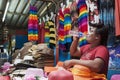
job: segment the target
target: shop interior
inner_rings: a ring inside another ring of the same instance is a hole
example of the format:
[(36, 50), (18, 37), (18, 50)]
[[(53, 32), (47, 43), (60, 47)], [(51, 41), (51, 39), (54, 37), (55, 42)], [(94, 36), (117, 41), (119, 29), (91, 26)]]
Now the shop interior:
[[(106, 46), (109, 51), (109, 61), (107, 77), (106, 79), (82, 79), (85, 80), (113, 80), (114, 77), (119, 79), (114, 79), (115, 80), (119, 80), (120, 78), (120, 39), (120, 4), (119, 6), (120, 1), (118, 0), (0, 0), (0, 80), (50, 80), (48, 77), (50, 72), (58, 70), (58, 67), (61, 67), (63, 61), (70, 60), (70, 59), (75, 58), (74, 57), (70, 55), (70, 47), (73, 41), (72, 37), (76, 35), (80, 37), (78, 46), (81, 47), (87, 44), (86, 37), (87, 36), (83, 36), (88, 34), (90, 29), (89, 22), (96, 24), (101, 23), (108, 27), (108, 37), (107, 46)], [(72, 32), (72, 23), (71, 14), (72, 10), (76, 10), (77, 9), (78, 10), (78, 14), (79, 14), (77, 23), (79, 30), (81, 33)], [(81, 80), (79, 79), (71, 79), (69, 76), (70, 80)], [(60, 79), (53, 79), (56, 80), (62, 80)], [(64, 80), (69, 80), (67, 79), (61, 79)]]

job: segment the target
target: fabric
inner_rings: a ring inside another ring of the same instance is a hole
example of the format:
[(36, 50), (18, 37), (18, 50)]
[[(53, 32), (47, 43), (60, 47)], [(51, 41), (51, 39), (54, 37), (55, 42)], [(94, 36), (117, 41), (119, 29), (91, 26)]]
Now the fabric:
[(0, 80), (10, 80), (10, 76), (0, 76)]
[[(87, 6), (85, 0), (79, 0), (77, 6), (77, 7), (79, 11), (79, 16), (78, 21), (79, 25), (78, 23), (79, 29), (79, 31), (83, 33), (83, 34), (87, 34), (88, 30), (88, 24), (87, 26), (88, 22), (88, 15)], [(82, 46), (86, 44), (87, 44), (86, 38), (85, 37), (81, 37), (79, 40), (79, 44), (81, 44), (78, 46)]]
[(93, 72), (87, 67), (80, 65), (74, 65), (74, 66), (71, 70), (71, 71), (74, 76), (74, 80), (106, 80), (106, 76), (104, 74), (100, 74)]
[(44, 26), (44, 22), (43, 22), (39, 25), (38, 30), (38, 43), (44, 43), (45, 30)]
[(48, 45), (49, 45), (50, 35), (50, 33), (48, 21), (46, 22), (45, 23), (45, 31), (44, 42)]
[(50, 72), (58, 70), (58, 68), (63, 66), (63, 62), (59, 61), (56, 66), (57, 67), (50, 67), (46, 66), (45, 65), (44, 70), (46, 73), (50, 73)]
[(74, 65), (73, 69), (72, 67), (71, 70), (72, 74), (77, 76), (90, 77), (91, 77), (91, 73), (90, 69), (84, 66), (80, 65)]
[(83, 46), (80, 48), (80, 50), (82, 54), (81, 58), (79, 59), (88, 60), (94, 60), (96, 58), (102, 58), (100, 59), (104, 60), (105, 64), (104, 63), (105, 66), (105, 68), (104, 66), (100, 73), (105, 74), (107, 75), (108, 67), (109, 56), (109, 52), (108, 52), (107, 48), (101, 45), (96, 47), (92, 49), (90, 49), (90, 44)]
[(48, 34), (50, 35), (49, 46), (51, 49), (54, 49), (56, 45), (56, 31), (55, 27), (54, 22), (50, 20), (49, 22), (48, 20), (49, 29), (50, 33)]
[(116, 31), (116, 36), (120, 36), (120, 3), (119, 5), (120, 1), (120, 0), (115, 0), (115, 31), (116, 29), (115, 33)]
[(38, 41), (38, 21), (37, 12), (37, 8), (33, 6), (30, 6), (30, 12), (29, 10), (30, 13), (28, 21), (28, 40), (31, 41)]
[[(71, 67), (69, 71), (65, 70), (62, 68), (63, 62), (58, 62), (57, 66), (55, 67), (46, 67), (44, 68), (45, 72), (49, 73), (48, 78), (50, 80), (66, 80), (66, 78), (69, 80), (73, 79), (72, 80), (74, 79), (75, 80), (106, 80), (106, 76), (104, 74), (100, 74), (93, 72), (87, 67), (80, 65), (74, 65), (74, 66), (72, 69)], [(61, 69), (60, 67), (61, 65)], [(61, 75), (58, 75), (59, 74)]]
[(30, 80), (30, 78), (35, 78), (36, 76), (43, 77), (44, 77), (44, 73), (42, 69), (34, 68), (28, 68), (26, 71), (24, 78), (24, 80)]
[[(115, 26), (115, 22), (119, 21), (114, 19), (120, 19), (117, 17), (120, 17), (116, 15), (115, 12), (115, 5), (116, 7), (115, 2), (117, 0), (98, 0), (99, 6), (98, 5), (100, 16), (100, 22), (104, 23), (105, 26), (109, 27), (109, 33), (108, 37), (107, 46), (112, 47), (110, 46), (114, 46), (116, 42), (115, 41), (116, 37), (115, 36), (115, 28), (116, 30)], [(119, 33), (119, 31), (120, 29), (117, 29)], [(116, 18), (114, 17), (117, 16)], [(119, 16), (119, 13), (118, 14)], [(119, 22), (118, 23), (119, 25)]]
[(65, 38), (64, 36), (65, 48), (67, 48), (63, 51), (65, 52), (69, 52), (70, 46), (72, 42), (72, 38), (69, 34), (69, 32), (71, 29), (71, 23), (70, 10), (69, 8), (65, 8), (64, 13), (64, 30), (65, 36), (64, 34)]
[(92, 23), (99, 23), (99, 17), (98, 4), (99, 1), (97, 0), (93, 0), (88, 2), (89, 6), (89, 21)]
[(65, 43), (64, 38), (65, 40), (64, 36), (65, 38), (64, 25), (64, 12), (63, 14), (62, 9), (59, 10), (59, 15), (58, 16), (59, 20), (58, 33), (59, 46), (59, 49), (62, 50), (66, 50)]

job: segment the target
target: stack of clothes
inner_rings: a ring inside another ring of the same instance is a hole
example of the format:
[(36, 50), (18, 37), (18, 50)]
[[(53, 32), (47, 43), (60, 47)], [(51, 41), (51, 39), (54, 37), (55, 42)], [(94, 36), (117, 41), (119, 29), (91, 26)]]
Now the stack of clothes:
[[(37, 79), (39, 80), (39, 78), (41, 79), (42, 77), (42, 80), (47, 80), (47, 76), (46, 78), (45, 75), (43, 71), (44, 70), (44, 66), (54, 66), (54, 51), (46, 46), (48, 45), (46, 44), (36, 44), (38, 45), (31, 43), (33, 42), (29, 42), (25, 43), (23, 47), (19, 50), (16, 50), (14, 54), (13, 52), (12, 59), (13, 59), (12, 63), (14, 64), (14, 70), (10, 73), (10, 77), (14, 80), (37, 80)], [(35, 75), (31, 77), (30, 76), (32, 75), (26, 75), (30, 72), (32, 71), (33, 75), (34, 73)], [(42, 73), (38, 75), (42, 75), (43, 76), (39, 76), (35, 74), (38, 70), (40, 72)]]
[(20, 63), (27, 64), (31, 66), (31, 65), (36, 67), (39, 68), (43, 68), (45, 66), (54, 66), (54, 51), (46, 46), (48, 45), (46, 44), (36, 44), (38, 45), (33, 44), (30, 42), (26, 43), (25, 43), (23, 47), (19, 50), (16, 51), (13, 55), (13, 63), (15, 64)]

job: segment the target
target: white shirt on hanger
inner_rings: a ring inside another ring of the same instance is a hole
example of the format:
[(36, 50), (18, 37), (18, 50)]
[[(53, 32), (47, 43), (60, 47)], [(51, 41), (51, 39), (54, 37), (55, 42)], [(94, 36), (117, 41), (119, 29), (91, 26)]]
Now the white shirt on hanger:
[(66, 0), (66, 8), (70, 8), (70, 7), (72, 3), (73, 2), (71, 2), (68, 0)]
[(79, 0), (75, 0), (76, 2), (77, 4)]
[(43, 19), (43, 22), (45, 22), (45, 17), (41, 18)]
[(62, 12), (64, 12), (65, 6), (62, 2), (61, 4)]
[(39, 19), (39, 24), (41, 24), (41, 19)]
[(47, 13), (46, 15), (46, 21), (50, 21), (48, 20), (50, 19)]
[(50, 20), (52, 20), (54, 16), (54, 13), (52, 12), (50, 12)]

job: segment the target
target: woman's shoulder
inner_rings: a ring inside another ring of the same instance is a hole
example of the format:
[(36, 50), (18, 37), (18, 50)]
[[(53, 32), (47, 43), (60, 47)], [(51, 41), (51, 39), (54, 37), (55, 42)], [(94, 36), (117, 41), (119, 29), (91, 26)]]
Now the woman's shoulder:
[(105, 51), (109, 52), (108, 48), (105, 46), (102, 45), (98, 46), (97, 50), (104, 51)]
[(101, 46), (98, 46), (98, 48), (107, 49), (107, 47), (103, 45), (99, 45)]

